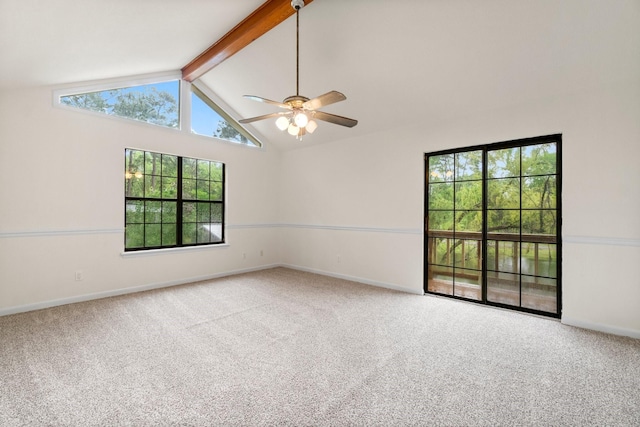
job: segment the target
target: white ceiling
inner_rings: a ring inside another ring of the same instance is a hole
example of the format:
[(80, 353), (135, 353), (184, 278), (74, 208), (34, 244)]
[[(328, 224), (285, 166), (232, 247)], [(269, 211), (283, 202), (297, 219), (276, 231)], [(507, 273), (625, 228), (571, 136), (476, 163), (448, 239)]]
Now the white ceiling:
[[(276, 129), (271, 120), (256, 123), (253, 128), (268, 141), (281, 149), (324, 143), (413, 124), (426, 125), (481, 111), (492, 110), (605, 86), (640, 74), (639, 60), (628, 60), (640, 56), (640, 0), (316, 0), (300, 12), (300, 94), (311, 98), (333, 89), (344, 93), (348, 100), (324, 108), (328, 112), (358, 119), (360, 124), (351, 129), (321, 122), (317, 131), (300, 142)], [(259, 6), (264, 0), (0, 0), (0, 88), (28, 85), (51, 85), (180, 69)], [(201, 78), (241, 118), (270, 113), (278, 108), (242, 98), (245, 93), (279, 101), (295, 93), (295, 20), (294, 16)]]

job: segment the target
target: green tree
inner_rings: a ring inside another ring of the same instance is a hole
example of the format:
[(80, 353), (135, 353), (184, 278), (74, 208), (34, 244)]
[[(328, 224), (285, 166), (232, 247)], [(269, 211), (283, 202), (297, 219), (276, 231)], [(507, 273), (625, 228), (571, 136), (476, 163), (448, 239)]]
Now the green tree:
[(123, 89), (118, 89), (110, 91), (111, 97), (115, 99), (112, 109), (112, 114), (137, 120), (169, 127), (177, 127), (178, 123), (177, 110), (177, 104), (175, 99), (170, 93), (163, 91), (158, 91), (156, 88), (152, 87), (141, 91), (126, 91)]
[(172, 94), (166, 91), (160, 91), (152, 86), (142, 86), (138, 87), (114, 89), (112, 90), (71, 95), (61, 97), (60, 102), (69, 106), (137, 120), (145, 122), (174, 128), (178, 127), (178, 103)]
[(249, 140), (243, 135), (234, 127), (228, 122), (224, 120), (219, 120), (217, 130), (213, 134), (213, 136), (218, 138), (232, 141), (236, 141), (244, 144), (248, 144)]
[(66, 96), (61, 98), (61, 103), (73, 107), (106, 113), (109, 108), (109, 104), (106, 99), (104, 99), (100, 92), (92, 92), (83, 94)]

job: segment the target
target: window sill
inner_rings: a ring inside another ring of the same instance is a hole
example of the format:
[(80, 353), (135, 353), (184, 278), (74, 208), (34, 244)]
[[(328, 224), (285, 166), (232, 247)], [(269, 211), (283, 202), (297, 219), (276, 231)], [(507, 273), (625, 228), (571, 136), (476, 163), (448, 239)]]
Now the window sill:
[(121, 257), (126, 258), (142, 257), (163, 255), (187, 252), (198, 251), (210, 250), (224, 248), (228, 248), (230, 245), (227, 243), (221, 243), (223, 244), (208, 245), (194, 246), (173, 248), (155, 249), (144, 250), (125, 252), (120, 253)]

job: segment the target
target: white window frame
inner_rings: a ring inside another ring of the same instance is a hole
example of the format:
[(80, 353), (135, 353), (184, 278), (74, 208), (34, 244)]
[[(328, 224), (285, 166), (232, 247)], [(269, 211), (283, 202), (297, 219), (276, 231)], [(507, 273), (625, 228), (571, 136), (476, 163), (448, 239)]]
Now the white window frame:
[[(191, 132), (191, 107), (192, 85), (207, 97), (225, 113), (224, 118), (239, 122), (234, 118), (239, 115), (206, 85), (199, 81), (190, 83), (182, 79), (181, 71), (165, 72), (98, 80), (66, 85), (53, 89), (52, 100), (53, 107), (71, 111), (83, 113), (115, 120), (124, 120), (128, 123), (135, 123), (143, 125), (148, 125), (185, 133), (197, 137), (202, 137), (237, 146), (253, 149), (264, 149), (263, 137), (257, 133), (242, 127), (256, 145), (252, 144), (244, 144), (211, 136), (195, 134)], [(84, 93), (97, 92), (115, 89), (162, 83), (177, 80), (179, 84), (178, 115), (178, 127), (173, 128), (114, 115), (69, 106), (61, 102), (62, 97)]]

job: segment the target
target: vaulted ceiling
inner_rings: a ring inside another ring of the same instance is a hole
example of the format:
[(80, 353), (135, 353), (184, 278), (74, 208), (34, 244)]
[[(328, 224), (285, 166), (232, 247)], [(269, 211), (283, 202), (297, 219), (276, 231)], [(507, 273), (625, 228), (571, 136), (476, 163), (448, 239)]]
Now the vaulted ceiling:
[[(348, 100), (326, 107), (325, 111), (358, 119), (359, 125), (350, 129), (326, 123), (301, 143), (276, 129), (271, 121), (256, 122), (253, 129), (273, 145), (284, 150), (306, 145), (330, 142), (411, 125), (429, 126), (452, 118), (600, 88), (640, 73), (636, 61), (622, 69), (619, 65), (632, 55), (637, 56), (640, 43), (640, 2), (636, 0), (535, 0), (316, 0), (300, 11), (300, 93), (310, 98), (334, 89), (344, 93)], [(261, 5), (264, 0), (0, 0), (0, 88), (40, 85), (52, 85), (181, 69)], [(275, 107), (247, 100), (242, 95), (251, 94), (279, 101), (295, 93), (295, 17), (291, 17), (200, 78), (241, 118), (275, 112)], [(621, 31), (629, 43), (619, 43)]]

